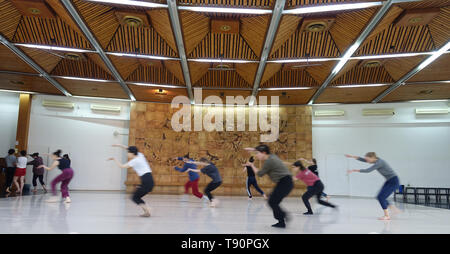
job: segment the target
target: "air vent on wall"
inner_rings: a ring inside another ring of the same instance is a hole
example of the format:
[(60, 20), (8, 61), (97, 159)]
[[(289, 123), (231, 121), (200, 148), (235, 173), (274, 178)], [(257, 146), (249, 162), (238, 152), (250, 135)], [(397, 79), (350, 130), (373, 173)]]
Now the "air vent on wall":
[(343, 110), (315, 110), (314, 112), (314, 116), (317, 117), (324, 117), (339, 116), (343, 116), (345, 115), (345, 111)]
[(428, 115), (443, 114), (447, 114), (449, 113), (449, 109), (447, 108), (416, 108), (415, 113), (417, 115)]
[(91, 110), (96, 111), (101, 111), (116, 112), (120, 112), (121, 110), (121, 106), (108, 105), (100, 104), (91, 104)]
[(395, 114), (395, 113), (394, 109), (388, 108), (390, 109), (363, 109), (362, 111), (362, 115), (365, 116), (384, 116), (391, 115), (391, 116)]
[(48, 100), (44, 100), (42, 103), (43, 106), (47, 107), (60, 108), (64, 108), (73, 109), (75, 105), (74, 103), (68, 102), (58, 101)]

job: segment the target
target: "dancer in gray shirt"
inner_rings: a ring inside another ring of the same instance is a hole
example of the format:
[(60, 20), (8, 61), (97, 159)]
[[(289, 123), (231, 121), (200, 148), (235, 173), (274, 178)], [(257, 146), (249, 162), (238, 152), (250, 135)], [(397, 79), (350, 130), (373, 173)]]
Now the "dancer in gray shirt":
[(347, 171), (349, 174), (354, 172), (367, 173), (377, 170), (386, 180), (382, 188), (377, 196), (377, 198), (384, 212), (384, 216), (378, 219), (383, 220), (390, 220), (390, 215), (387, 207), (396, 212), (400, 211), (393, 205), (389, 204), (387, 199), (399, 186), (399, 178), (389, 165), (382, 159), (377, 157), (375, 152), (367, 152), (364, 158), (358, 156), (348, 155), (344, 155), (347, 157), (356, 159), (360, 161), (373, 164), (372, 166), (366, 169), (354, 170), (349, 170)]

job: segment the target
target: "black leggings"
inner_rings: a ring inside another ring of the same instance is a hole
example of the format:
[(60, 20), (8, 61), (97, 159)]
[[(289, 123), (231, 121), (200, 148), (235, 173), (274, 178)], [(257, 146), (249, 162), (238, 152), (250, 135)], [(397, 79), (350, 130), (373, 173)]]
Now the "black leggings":
[(132, 197), (133, 202), (134, 202), (139, 205), (139, 204), (143, 204), (145, 203), (143, 199), (141, 198), (144, 196), (148, 193), (151, 192), (154, 186), (154, 183), (153, 178), (151, 173), (146, 173), (140, 177), (141, 179), (141, 185), (138, 186), (135, 191)]
[(252, 198), (252, 194), (250, 188), (253, 185), (256, 190), (262, 195), (264, 195), (264, 193), (259, 187), (257, 182), (256, 177), (252, 176), (249, 176), (246, 183), (247, 191), (249, 198)]
[(43, 180), (43, 175), (39, 175), (33, 174), (32, 183), (34, 188), (35, 187), (37, 186), (37, 181), (36, 181), (38, 178), (40, 183), (43, 187), (45, 184)]
[(16, 170), (16, 167), (7, 167), (5, 173), (6, 177), (5, 188), (10, 188), (12, 184), (14, 175)]
[(316, 195), (318, 203), (325, 206), (332, 207), (334, 208), (335, 206), (327, 202), (320, 199), (322, 193), (324, 189), (324, 187), (323, 183), (319, 180), (317, 180), (311, 188), (310, 188), (303, 194), (302, 199), (308, 211), (312, 213), (311, 204), (310, 206), (309, 200), (312, 196)]
[(270, 195), (268, 202), (273, 211), (274, 218), (283, 223), (286, 216), (286, 212), (283, 211), (280, 206), (279, 206), (281, 202), (292, 190), (294, 186), (293, 184), (292, 177), (290, 176), (286, 176), (281, 179), (278, 182)]
[(214, 190), (219, 187), (222, 183), (223, 182), (210, 182), (206, 187), (204, 190), (204, 192), (207, 196), (210, 201), (212, 201), (213, 197), (211, 193)]

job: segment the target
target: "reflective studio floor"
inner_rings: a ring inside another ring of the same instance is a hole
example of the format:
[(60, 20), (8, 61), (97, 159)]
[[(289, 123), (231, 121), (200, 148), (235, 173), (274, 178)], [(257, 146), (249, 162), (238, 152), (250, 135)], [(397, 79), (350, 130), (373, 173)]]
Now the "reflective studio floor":
[(375, 199), (339, 197), (332, 197), (331, 202), (339, 206), (338, 210), (320, 207), (314, 202), (312, 207), (317, 214), (307, 217), (302, 214), (305, 210), (300, 198), (289, 198), (284, 200), (283, 205), (290, 212), (292, 219), (286, 229), (277, 229), (269, 227), (274, 221), (271, 211), (264, 200), (258, 197), (249, 202), (246, 197), (218, 197), (221, 202), (219, 207), (213, 208), (191, 196), (187, 200), (175, 195), (148, 195), (144, 198), (152, 207), (152, 218), (142, 218), (137, 216), (141, 211), (129, 199), (127, 194), (119, 192), (71, 192), (72, 202), (69, 206), (62, 203), (47, 203), (43, 201), (49, 196), (38, 194), (29, 196), (4, 198), (0, 199), (0, 233), (5, 234), (28, 233), (104, 233), (108, 234), (125, 233), (247, 233), (312, 233), (316, 234), (325, 233), (389, 234), (404, 233), (450, 233), (450, 210), (407, 204), (397, 204), (403, 212), (389, 221), (378, 221), (377, 217), (381, 215), (381, 211)]

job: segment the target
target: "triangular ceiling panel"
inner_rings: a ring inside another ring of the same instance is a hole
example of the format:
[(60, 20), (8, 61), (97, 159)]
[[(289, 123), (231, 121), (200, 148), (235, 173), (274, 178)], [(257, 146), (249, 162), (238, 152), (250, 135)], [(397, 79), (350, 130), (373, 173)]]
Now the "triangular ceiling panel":
[(441, 7), (439, 15), (433, 19), (431, 23), (428, 25), (436, 47), (441, 47), (446, 43), (447, 43), (450, 37), (450, 6), (442, 8)]
[(340, 52), (344, 52), (356, 39), (361, 32), (365, 27), (375, 13), (378, 8), (370, 8), (361, 10), (345, 12), (337, 15), (336, 16), (335, 22), (329, 31), (331, 34)]
[(35, 17), (23, 16), (17, 28), (17, 30), (13, 38), (14, 42), (37, 44), (52, 45), (75, 48), (90, 49), (91, 47), (89, 42), (83, 36), (78, 33), (67, 24), (63, 20), (59, 18), (52, 19), (48, 18)]
[(311, 57), (337, 57), (341, 55), (331, 35), (328, 31), (318, 32), (306, 32), (299, 29), (293, 33), (289, 39), (276, 51), (271, 56), (272, 59), (300, 58)]
[(266, 33), (270, 20), (270, 16), (265, 15), (263, 16), (257, 16), (251, 17), (241, 18), (241, 29), (240, 33), (253, 50), (253, 51), (259, 58), (263, 47)]
[(271, 51), (270, 55), (271, 55), (281, 47), (291, 36), (298, 28), (300, 22), (302, 18), (297, 16), (289, 15), (283, 15), (281, 19), (280, 24), (277, 31), (277, 34), (274, 40)]
[(181, 85), (183, 84), (175, 75), (162, 65), (158, 66), (146, 66), (140, 65), (127, 79), (127, 81), (134, 82), (140, 82), (156, 84)]
[(191, 53), (189, 56), (191, 58), (216, 58), (235, 59), (258, 60), (257, 56), (249, 45), (244, 39), (243, 37), (238, 34), (229, 34), (209, 33)]
[(120, 74), (122, 78), (126, 80), (130, 74), (136, 70), (140, 65), (140, 61), (136, 58), (128, 57), (121, 57), (112, 55), (108, 55), (117, 70)]
[(394, 81), (393, 79), (383, 66), (375, 67), (367, 67), (357, 66), (348, 71), (339, 78), (332, 82), (332, 85), (360, 84), (388, 83), (393, 83)]
[(311, 75), (304, 69), (295, 70), (289, 69), (291, 70), (284, 70), (282, 69), (279, 71), (267, 81), (262, 84), (260, 88), (277, 87), (315, 87), (319, 85), (317, 81), (313, 79)]
[(156, 9), (154, 10), (147, 11), (147, 12), (150, 17), (152, 26), (157, 32), (173, 50), (177, 51), (177, 48), (172, 29), (170, 25), (170, 20), (169, 15), (167, 10), (161, 9)]
[(200, 80), (194, 84), (194, 87), (210, 87), (219, 88), (217, 87), (224, 88), (251, 88), (252, 84), (249, 83), (243, 78), (235, 71), (215, 71), (209, 70)]
[(182, 11), (180, 13), (180, 20), (182, 27), (185, 45), (186, 50), (186, 54), (189, 55), (202, 40), (206, 37), (209, 32), (209, 18), (201, 14), (196, 13), (192, 12)]
[(245, 80), (250, 84), (253, 84), (256, 73), (258, 66), (258, 64), (256, 63), (249, 63), (245, 64), (235, 64), (235, 71)]
[(30, 48), (22, 47), (21, 49), (40, 66), (46, 71), (50, 73), (56, 66), (64, 57), (64, 53), (62, 52), (47, 51), (43, 50)]
[(190, 71), (191, 83), (194, 84), (202, 78), (208, 71), (208, 70), (211, 66), (211, 64), (210, 63), (198, 62), (188, 62), (189, 69)]
[(11, 41), (13, 37), (17, 27), (21, 19), (21, 13), (16, 9), (12, 3), (6, 0), (0, 0), (0, 33), (1, 33)]
[(107, 51), (120, 52), (129, 52), (143, 54), (174, 57), (178, 57), (176, 51), (169, 46), (165, 41), (156, 31), (153, 27), (132, 27), (124, 25), (121, 25), (117, 30), (110, 42), (107, 48)]
[(435, 47), (428, 26), (397, 26), (391, 25), (386, 29), (384, 30), (367, 42), (354, 54), (357, 55), (372, 55), (392, 53), (419, 52), (432, 51)]
[(84, 59), (76, 60), (72, 60), (64, 59), (59, 62), (50, 74), (57, 76), (65, 76), (76, 77), (97, 79), (110, 80), (115, 80), (112, 76), (102, 68), (91, 60), (86, 57)]
[(91, 30), (96, 37), (98, 41), (104, 49), (108, 44), (111, 39), (119, 26), (119, 23), (114, 13), (114, 8), (109, 6), (91, 3), (86, 1), (74, 0), (73, 2)]

